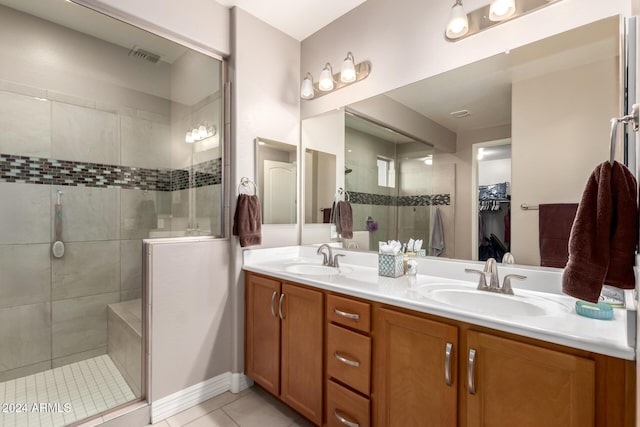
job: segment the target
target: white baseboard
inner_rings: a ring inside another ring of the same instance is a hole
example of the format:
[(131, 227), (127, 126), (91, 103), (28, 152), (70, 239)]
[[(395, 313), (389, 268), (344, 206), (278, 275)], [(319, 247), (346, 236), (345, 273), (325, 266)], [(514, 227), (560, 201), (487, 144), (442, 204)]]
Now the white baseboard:
[(242, 373), (235, 373), (227, 372), (157, 400), (151, 403), (151, 419), (152, 423), (156, 423), (223, 393), (227, 391), (237, 393), (251, 386), (254, 382)]

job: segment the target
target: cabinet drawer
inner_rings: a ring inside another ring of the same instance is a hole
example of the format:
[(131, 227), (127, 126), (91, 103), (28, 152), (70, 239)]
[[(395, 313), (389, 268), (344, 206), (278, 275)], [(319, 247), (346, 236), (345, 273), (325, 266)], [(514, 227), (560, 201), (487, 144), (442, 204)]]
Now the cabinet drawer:
[(368, 333), (370, 332), (371, 314), (370, 304), (353, 300), (348, 298), (341, 297), (333, 295), (327, 295), (327, 321), (340, 324)]
[(329, 380), (327, 384), (326, 415), (327, 427), (343, 427), (347, 426), (370, 427), (370, 403), (369, 399), (363, 397)]
[(370, 394), (370, 372), (371, 350), (371, 338), (346, 329), (336, 325), (328, 324), (327, 351), (327, 372), (329, 376), (352, 387), (366, 395)]

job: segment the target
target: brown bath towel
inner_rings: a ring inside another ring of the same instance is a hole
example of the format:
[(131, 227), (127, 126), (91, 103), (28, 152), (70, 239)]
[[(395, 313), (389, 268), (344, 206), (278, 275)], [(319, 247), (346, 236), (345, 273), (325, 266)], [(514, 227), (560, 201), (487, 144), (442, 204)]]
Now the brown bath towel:
[(261, 244), (261, 208), (259, 198), (255, 195), (239, 194), (237, 202), (236, 209), (234, 214), (233, 235), (239, 237), (241, 247)]
[(637, 184), (635, 179), (626, 167), (616, 162), (612, 165), (606, 162), (597, 166), (588, 181), (576, 214), (569, 241), (569, 260), (563, 276), (563, 292), (577, 298), (592, 302), (597, 302), (601, 291), (602, 285), (606, 284), (624, 289), (631, 289), (635, 288), (634, 265), (634, 258), (638, 237), (638, 225)]
[(353, 220), (352, 207), (348, 201), (339, 201), (336, 206), (334, 214), (334, 218), (336, 226), (336, 231), (340, 234), (342, 238), (347, 239), (353, 239)]
[(578, 204), (573, 203), (569, 204), (540, 204), (539, 209), (539, 243), (541, 262), (541, 266), (564, 268), (568, 260), (568, 243), (573, 222), (575, 217)]

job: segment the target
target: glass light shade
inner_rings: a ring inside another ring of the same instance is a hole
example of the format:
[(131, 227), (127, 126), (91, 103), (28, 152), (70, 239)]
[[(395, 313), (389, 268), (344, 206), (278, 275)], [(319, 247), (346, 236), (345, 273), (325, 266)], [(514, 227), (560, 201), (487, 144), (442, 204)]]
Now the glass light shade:
[(467, 16), (461, 1), (457, 1), (455, 5), (452, 7), (449, 20), (447, 25), (446, 32), (446, 36), (451, 39), (458, 38), (463, 36), (467, 33), (469, 29), (468, 20)]
[(198, 128), (194, 128), (192, 131), (192, 137), (194, 141), (198, 141), (202, 138), (199, 137), (199, 130)]
[(192, 131), (189, 131), (186, 133), (185, 142), (189, 143), (193, 143), (195, 142), (193, 137), (192, 135)]
[(515, 12), (515, 0), (494, 0), (490, 6), (490, 10), (489, 19), (492, 21), (500, 21), (505, 20), (511, 17)]
[(207, 137), (207, 129), (205, 125), (200, 125), (198, 129), (198, 133), (199, 139), (203, 139)]
[(433, 163), (433, 158), (431, 157), (427, 157), (424, 161), (425, 164), (428, 165), (432, 165)]
[(350, 83), (356, 81), (356, 73), (353, 56), (350, 51), (342, 64), (340, 76), (340, 80), (344, 83)]
[(308, 72), (302, 83), (301, 90), (301, 98), (306, 99), (312, 99), (314, 96), (314, 92), (312, 76)]
[(331, 66), (328, 62), (323, 69), (320, 75), (318, 86), (320, 90), (325, 91), (329, 91), (333, 90), (334, 86), (333, 75)]

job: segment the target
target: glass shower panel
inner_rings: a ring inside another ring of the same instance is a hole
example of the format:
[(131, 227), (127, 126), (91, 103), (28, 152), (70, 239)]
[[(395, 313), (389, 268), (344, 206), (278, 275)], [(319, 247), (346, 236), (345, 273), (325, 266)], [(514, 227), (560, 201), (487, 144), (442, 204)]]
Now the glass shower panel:
[(222, 154), (222, 62), (72, 3), (57, 1), (20, 2), (0, 0), (0, 132), (0, 254), (0, 391), (5, 403), (50, 403), (63, 409), (56, 413), (0, 413), (0, 426), (28, 425), (66, 425), (144, 396), (143, 332), (142, 239), (191, 235), (223, 236)]

